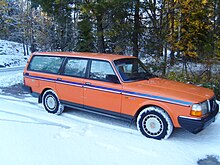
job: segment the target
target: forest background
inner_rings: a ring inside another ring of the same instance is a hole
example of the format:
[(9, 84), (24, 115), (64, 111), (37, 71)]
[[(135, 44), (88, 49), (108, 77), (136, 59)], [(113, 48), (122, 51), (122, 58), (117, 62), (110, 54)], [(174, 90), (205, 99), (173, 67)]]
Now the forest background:
[(68, 51), (108, 53), (128, 55), (132, 55), (140, 58), (151, 71), (158, 75), (166, 78), (183, 82), (187, 82), (208, 87), (214, 90), (218, 98), (220, 98), (220, 0), (0, 0), (0, 39), (18, 42), (23, 44), (24, 52), (24, 57), (35, 51)]

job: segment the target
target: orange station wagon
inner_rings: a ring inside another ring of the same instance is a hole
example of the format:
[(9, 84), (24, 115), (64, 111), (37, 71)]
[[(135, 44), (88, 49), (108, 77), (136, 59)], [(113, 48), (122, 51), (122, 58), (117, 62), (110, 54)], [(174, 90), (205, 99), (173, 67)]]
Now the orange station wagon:
[(129, 120), (132, 122), (136, 122), (138, 130), (146, 137), (157, 139), (165, 139), (170, 136), (174, 128), (183, 128), (193, 133), (197, 133), (215, 121), (219, 108), (212, 90), (188, 84), (168, 80), (156, 77), (147, 71), (144, 65), (137, 58), (129, 56), (114, 55), (108, 54), (57, 52), (44, 52), (40, 53), (33, 53), (30, 58), (24, 71), (24, 88), (30, 92), (34, 96), (38, 96), (38, 102), (42, 104), (47, 112), (57, 114), (61, 114), (65, 107), (71, 107), (76, 109), (90, 111), (96, 113), (100, 113)]

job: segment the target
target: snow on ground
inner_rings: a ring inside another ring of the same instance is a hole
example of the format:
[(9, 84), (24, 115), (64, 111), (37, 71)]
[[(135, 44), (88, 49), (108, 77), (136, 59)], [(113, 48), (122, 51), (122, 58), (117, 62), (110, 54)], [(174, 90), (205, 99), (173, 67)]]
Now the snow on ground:
[(25, 65), (28, 57), (24, 55), (23, 45), (19, 43), (9, 41), (1, 40), (0, 41), (0, 67), (4, 67), (15, 66)]
[(108, 123), (108, 118), (105, 123), (98, 120), (91, 120), (89, 116), (83, 117), (71, 114), (71, 110), (65, 112), (60, 116), (52, 115), (45, 112), (41, 105), (36, 104), (37, 100), (28, 95), (23, 99), (0, 95), (0, 133), (1, 139), (0, 144), (1, 148), (0, 153), (0, 164), (33, 165), (57, 165), (80, 164), (103, 165), (119, 165), (124, 164), (128, 165), (139, 164), (152, 164), (156, 165), (163, 164), (175, 165), (196, 164), (199, 158), (203, 158), (207, 155), (211, 155), (220, 156), (220, 120), (218, 120), (203, 131), (196, 135), (191, 134), (181, 129), (175, 130), (170, 139), (160, 141), (144, 138), (137, 130), (126, 125), (120, 126)]
[[(21, 66), (25, 67), (27, 60), (27, 55), (25, 58), (24, 54), (23, 45), (19, 43), (4, 40), (0, 40), (0, 82), (0, 87), (4, 87), (13, 85), (18, 83), (22, 83), (23, 80), (22, 75), (21, 68), (18, 68)], [(5, 69), (5, 67), (11, 67), (15, 68), (13, 72), (10, 72), (11, 75), (13, 75), (13, 76), (9, 76)]]
[(219, 105), (220, 107), (220, 101), (217, 100), (217, 102)]
[(7, 72), (1, 72), (4, 69), (0, 69), (0, 83), (0, 87), (6, 87), (10, 86), (20, 83), (24, 82), (23, 81), (23, 75), (22, 70), (15, 71), (9, 72), (11, 73)]
[[(161, 66), (164, 61), (163, 57), (157, 57), (155, 54), (154, 56), (146, 54), (145, 56), (140, 59), (143, 63), (150, 67), (151, 66)], [(187, 62), (187, 67), (189, 72), (192, 71), (193, 73), (197, 73), (201, 74), (202, 73), (209, 68), (204, 64), (191, 62)], [(180, 72), (184, 69), (183, 62), (181, 61), (177, 61), (173, 66), (167, 65), (167, 72), (174, 72), (172, 71), (178, 72), (176, 71)], [(212, 65), (212, 73), (216, 74), (220, 74), (220, 64), (217, 60), (216, 63)], [(168, 61), (170, 60), (170, 57), (168, 55)], [(168, 54), (169, 55), (170, 52), (168, 52)]]

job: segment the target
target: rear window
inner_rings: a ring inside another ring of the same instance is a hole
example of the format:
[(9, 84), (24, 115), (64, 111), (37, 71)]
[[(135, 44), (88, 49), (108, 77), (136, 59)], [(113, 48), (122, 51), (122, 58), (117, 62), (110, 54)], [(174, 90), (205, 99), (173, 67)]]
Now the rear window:
[(64, 58), (63, 57), (47, 56), (34, 56), (31, 61), (28, 67), (28, 70), (32, 71), (36, 71), (50, 73), (58, 73)]

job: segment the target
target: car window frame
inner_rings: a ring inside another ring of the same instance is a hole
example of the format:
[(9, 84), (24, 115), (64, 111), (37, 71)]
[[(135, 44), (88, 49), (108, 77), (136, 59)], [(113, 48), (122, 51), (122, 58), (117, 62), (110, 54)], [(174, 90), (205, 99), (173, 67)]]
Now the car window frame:
[[(87, 76), (87, 72), (90, 59), (86, 58), (74, 57), (65, 57), (65, 59), (63, 63), (62, 67), (60, 71), (60, 75), (63, 76), (71, 77), (80, 78), (86, 78)], [(84, 76), (80, 76), (70, 75), (64, 74), (65, 67), (68, 61), (68, 59), (74, 59), (87, 60), (87, 63), (85, 68), (85, 72)]]
[(86, 73), (86, 79), (91, 80), (93, 80), (103, 82), (111, 83), (116, 84), (116, 83), (109, 81), (107, 81), (99, 79), (94, 79), (90, 78), (91, 67), (92, 65), (92, 61), (100, 61), (109, 63), (111, 68), (112, 68), (113, 71), (115, 76), (117, 77), (119, 83), (117, 84), (121, 84), (120, 78), (118, 77), (117, 73), (114, 68), (113, 64), (109, 61), (108, 60), (96, 59), (89, 59), (88, 66)]
[[(61, 70), (62, 70), (63, 64), (65, 62), (65, 58), (67, 57), (59, 56), (50, 55), (46, 55), (36, 54), (38, 55), (33, 55), (28, 65), (27, 70), (27, 71), (34, 72), (45, 73), (46, 74), (59, 75)], [(41, 70), (34, 70), (30, 69), (31, 64), (33, 60), (36, 56), (43, 57), (59, 57), (63, 60), (62, 61), (59, 68), (57, 73), (49, 72)]]

